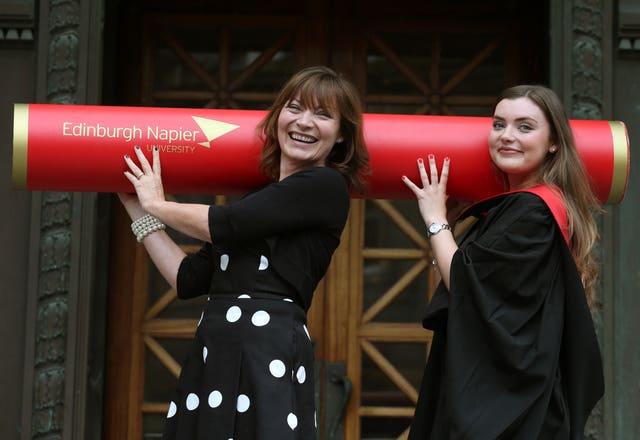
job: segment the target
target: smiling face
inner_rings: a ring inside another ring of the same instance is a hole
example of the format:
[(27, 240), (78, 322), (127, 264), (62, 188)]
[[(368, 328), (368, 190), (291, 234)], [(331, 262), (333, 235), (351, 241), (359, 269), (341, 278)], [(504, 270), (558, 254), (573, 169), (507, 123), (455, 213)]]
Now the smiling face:
[(506, 174), (510, 190), (527, 188), (540, 183), (540, 168), (547, 155), (556, 151), (557, 147), (552, 143), (549, 123), (542, 111), (532, 100), (526, 97), (501, 100), (495, 108), (492, 128), (489, 135), (489, 148), (492, 161), (499, 170)]
[(336, 143), (343, 142), (340, 133), (340, 115), (337, 110), (316, 105), (305, 104), (296, 96), (286, 103), (279, 113), (277, 135), (281, 152), (280, 161), (280, 179), (304, 168), (316, 166), (325, 166), (327, 157)]

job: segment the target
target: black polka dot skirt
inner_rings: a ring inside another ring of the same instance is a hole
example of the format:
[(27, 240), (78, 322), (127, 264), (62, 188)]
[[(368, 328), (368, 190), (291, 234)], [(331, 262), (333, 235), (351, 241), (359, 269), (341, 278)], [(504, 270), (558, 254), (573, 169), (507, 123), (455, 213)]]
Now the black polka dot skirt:
[(316, 440), (316, 420), (314, 396), (313, 351), (306, 325), (306, 316), (304, 310), (290, 300), (279, 296), (262, 294), (258, 295), (213, 295), (208, 301), (197, 329), (194, 350), (183, 365), (177, 388), (169, 408), (163, 439), (180, 440)]

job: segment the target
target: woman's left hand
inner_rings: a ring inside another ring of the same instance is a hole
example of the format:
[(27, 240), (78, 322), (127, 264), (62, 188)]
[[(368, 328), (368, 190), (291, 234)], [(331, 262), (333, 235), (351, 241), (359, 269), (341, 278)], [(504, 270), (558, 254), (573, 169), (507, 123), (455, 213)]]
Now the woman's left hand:
[(157, 148), (153, 148), (153, 164), (151, 165), (143, 153), (141, 147), (135, 146), (135, 153), (140, 165), (138, 166), (129, 155), (125, 155), (125, 162), (129, 168), (123, 173), (134, 187), (140, 204), (146, 212), (153, 213), (153, 209), (154, 205), (165, 201), (165, 197), (161, 177), (161, 167), (160, 163), (159, 152)]
[(448, 198), (446, 191), (450, 161), (448, 157), (444, 159), (441, 173), (438, 177), (438, 172), (434, 157), (431, 153), (428, 157), (429, 163), (429, 175), (428, 175), (422, 158), (418, 159), (418, 165), (420, 176), (422, 183), (422, 189), (415, 184), (406, 176), (401, 177), (404, 182), (414, 193), (417, 197), (420, 211), (426, 225), (436, 222), (441, 223), (447, 220), (447, 208), (446, 203)]

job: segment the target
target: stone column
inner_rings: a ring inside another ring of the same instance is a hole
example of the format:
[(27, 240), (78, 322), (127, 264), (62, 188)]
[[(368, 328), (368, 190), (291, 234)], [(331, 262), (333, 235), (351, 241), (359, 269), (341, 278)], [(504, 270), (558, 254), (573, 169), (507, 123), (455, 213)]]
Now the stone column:
[[(611, 81), (612, 75), (611, 70), (612, 6), (606, 0), (551, 0), (551, 24), (552, 28), (551, 61), (551, 69), (552, 87), (561, 95), (571, 119), (611, 119), (612, 98)], [(595, 408), (587, 424), (585, 431), (585, 439), (607, 439), (607, 419), (614, 414), (605, 413), (606, 404), (611, 392), (610, 386), (611, 362), (610, 329), (613, 318), (611, 298), (613, 294), (611, 277), (606, 269), (612, 265), (611, 253), (601, 251), (612, 246), (614, 234), (612, 222), (605, 218), (600, 221), (599, 227), (602, 240), (597, 250), (602, 269), (593, 316), (602, 351), (605, 368), (606, 395)]]
[[(87, 427), (87, 410), (87, 405), (101, 405), (101, 398), (88, 399), (88, 395), (101, 393), (101, 371), (93, 371), (89, 354), (91, 341), (100, 343), (100, 330), (92, 326), (92, 304), (103, 294), (95, 289), (98, 196), (94, 193), (44, 192), (33, 193), (30, 272), (33, 276), (29, 288), (27, 345), (22, 439), (76, 439), (93, 438), (100, 429), (100, 415)], [(101, 0), (46, 0), (39, 2), (37, 102), (63, 104), (97, 104), (100, 78)]]

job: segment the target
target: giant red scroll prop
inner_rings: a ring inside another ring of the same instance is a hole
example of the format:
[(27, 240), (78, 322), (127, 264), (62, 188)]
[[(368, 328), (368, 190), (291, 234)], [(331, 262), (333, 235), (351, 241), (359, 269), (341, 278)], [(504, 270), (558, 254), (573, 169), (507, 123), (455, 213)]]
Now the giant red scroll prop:
[[(163, 183), (168, 194), (242, 194), (268, 181), (258, 168), (261, 145), (255, 129), (265, 111), (35, 104), (16, 104), (14, 109), (13, 182), (15, 189), (92, 192), (128, 192), (133, 188), (123, 174), (125, 167), (123, 155), (132, 154), (134, 145), (140, 145), (149, 157), (153, 146), (161, 150)], [(414, 198), (413, 194), (400, 179), (405, 174), (415, 182), (419, 181), (415, 159), (435, 154), (439, 167), (446, 156), (451, 158), (448, 192), (452, 198), (478, 200), (502, 191), (491, 166), (487, 143), (492, 118), (473, 117), (364, 114), (365, 139), (370, 153), (372, 171), (364, 197), (392, 199)], [(587, 168), (598, 196), (603, 203), (618, 204), (623, 198), (627, 187), (629, 168), (629, 143), (625, 125), (618, 121), (592, 120), (572, 120), (571, 124), (579, 152)]]

